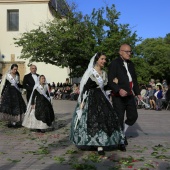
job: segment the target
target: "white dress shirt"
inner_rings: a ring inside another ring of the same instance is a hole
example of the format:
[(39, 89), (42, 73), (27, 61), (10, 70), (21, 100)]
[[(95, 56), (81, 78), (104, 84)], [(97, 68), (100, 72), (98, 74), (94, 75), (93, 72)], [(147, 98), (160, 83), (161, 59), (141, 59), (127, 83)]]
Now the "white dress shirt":
[(129, 77), (129, 82), (132, 82), (132, 78), (130, 73), (128, 69), (127, 62), (124, 61), (124, 65), (127, 71), (128, 79)]
[(32, 74), (33, 80), (34, 78), (35, 84), (37, 82), (38, 78), (36, 74)]

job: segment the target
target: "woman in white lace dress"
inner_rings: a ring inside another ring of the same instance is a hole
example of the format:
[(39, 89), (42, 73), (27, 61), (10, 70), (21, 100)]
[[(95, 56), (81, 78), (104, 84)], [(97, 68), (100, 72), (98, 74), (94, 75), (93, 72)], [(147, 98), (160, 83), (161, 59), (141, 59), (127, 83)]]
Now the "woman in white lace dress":
[(39, 132), (45, 133), (45, 129), (51, 128), (54, 121), (55, 116), (54, 115), (54, 111), (52, 106), (50, 97), (47, 83), (44, 75), (40, 75), (42, 76), (39, 76), (38, 81), (35, 85), (31, 96), (28, 104), (27, 109), (22, 125), (30, 129), (37, 129), (38, 133)]

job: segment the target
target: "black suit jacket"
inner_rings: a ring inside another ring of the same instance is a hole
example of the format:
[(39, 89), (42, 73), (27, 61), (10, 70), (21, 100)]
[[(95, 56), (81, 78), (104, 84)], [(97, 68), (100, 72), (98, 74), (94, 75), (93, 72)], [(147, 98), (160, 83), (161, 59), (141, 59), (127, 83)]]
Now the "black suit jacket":
[[(23, 88), (26, 89), (27, 93), (32, 93), (33, 88), (35, 84), (35, 82), (33, 78), (31, 73), (28, 73), (30, 74), (26, 74), (24, 77), (23, 82)], [(38, 76), (40, 75), (36, 74), (38, 78)]]
[[(130, 86), (129, 84), (129, 80), (126, 69), (124, 65), (123, 60), (121, 57), (119, 57), (114, 60), (113, 60), (109, 66), (108, 71), (108, 84), (109, 88), (113, 91), (114, 94), (118, 94), (120, 89), (123, 89), (129, 93), (127, 94), (131, 94)], [(128, 69), (131, 75), (133, 83), (133, 90), (135, 94), (136, 95), (140, 95), (140, 92), (135, 71), (134, 65), (132, 61), (129, 60), (127, 61), (128, 65)], [(118, 84), (114, 83), (113, 80), (115, 78), (119, 79), (118, 80)]]

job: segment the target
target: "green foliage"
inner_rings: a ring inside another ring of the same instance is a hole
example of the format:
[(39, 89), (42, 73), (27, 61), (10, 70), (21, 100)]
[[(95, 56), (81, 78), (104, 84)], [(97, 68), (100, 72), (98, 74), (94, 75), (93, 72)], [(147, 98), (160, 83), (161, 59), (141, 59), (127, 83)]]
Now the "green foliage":
[(93, 165), (87, 164), (81, 163), (83, 164), (73, 164), (72, 167), (73, 169), (78, 170), (97, 170), (97, 168)]
[(21, 161), (22, 160), (15, 160), (8, 158), (7, 160), (13, 163), (17, 163)]
[(86, 161), (90, 161), (89, 160), (96, 163), (99, 162), (101, 162), (101, 156), (97, 154), (92, 152), (93, 153), (88, 154), (87, 156), (83, 158), (85, 162)]
[(73, 149), (69, 149), (71, 150), (67, 150), (66, 153), (67, 154), (74, 154), (78, 153), (78, 151)]
[[(149, 38), (143, 41), (141, 44), (137, 45), (136, 50), (136, 57), (135, 55), (137, 61), (136, 61), (138, 77), (141, 80), (138, 80), (144, 83), (148, 82), (150, 78), (159, 79), (157, 78), (161, 79), (159, 80), (166, 79), (170, 81), (170, 34), (166, 34), (168, 35), (164, 38)], [(139, 62), (140, 60), (140, 64)]]
[(84, 15), (80, 12), (69, 12), (65, 19), (61, 19), (61, 16), (56, 15), (56, 18), (52, 21), (40, 25), (38, 29), (31, 30), (30, 32), (26, 32), (22, 34), (20, 38), (15, 38), (15, 43), (18, 47), (22, 47), (21, 55), (20, 58), (25, 59), (29, 59), (30, 63), (33, 62), (43, 62), (62, 67), (69, 67), (71, 71), (71, 77), (80, 77), (86, 69), (90, 59), (96, 52), (101, 51), (106, 53), (109, 62), (118, 55), (118, 50), (121, 43), (129, 43), (134, 47), (135, 43), (141, 39), (137, 37), (136, 32), (131, 32), (128, 24), (118, 24), (117, 22), (121, 13), (117, 12), (114, 5), (110, 7), (106, 6), (105, 8), (97, 9), (99, 10), (94, 9), (90, 15)]
[(27, 151), (23, 153), (27, 154), (40, 155), (45, 155), (49, 154), (49, 151), (47, 147), (41, 146), (41, 147), (37, 149), (39, 150), (33, 151)]
[(56, 162), (60, 164), (64, 162), (65, 160), (65, 158), (63, 157), (59, 157), (55, 156), (54, 159)]

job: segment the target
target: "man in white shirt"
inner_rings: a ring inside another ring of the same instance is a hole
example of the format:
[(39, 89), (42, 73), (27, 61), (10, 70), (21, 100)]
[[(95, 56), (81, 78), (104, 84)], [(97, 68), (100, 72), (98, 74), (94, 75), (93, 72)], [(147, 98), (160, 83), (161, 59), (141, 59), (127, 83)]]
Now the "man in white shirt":
[(37, 71), (37, 67), (35, 65), (31, 65), (30, 68), (30, 73), (25, 75), (23, 81), (23, 88), (26, 89), (26, 94), (27, 102), (29, 102), (30, 97), (34, 86), (36, 81), (37, 81), (38, 76), (40, 76), (36, 73)]
[[(138, 97), (140, 101), (141, 100), (142, 100), (140, 93), (139, 87), (137, 82), (137, 78), (134, 65), (132, 61), (130, 60), (132, 52), (131, 50), (131, 46), (127, 44), (122, 44), (119, 50), (119, 57), (115, 58), (111, 63), (109, 66), (108, 71), (108, 85), (112, 91), (112, 103), (114, 108), (118, 115), (119, 120), (123, 131), (126, 133), (127, 128), (135, 123), (138, 117), (138, 115), (134, 95)], [(127, 151), (125, 147), (122, 143), (120, 146), (120, 150), (125, 151)], [(119, 82), (112, 81), (116, 78)], [(127, 145), (127, 140), (125, 140), (125, 145)], [(126, 119), (125, 116), (125, 112), (126, 114)]]

